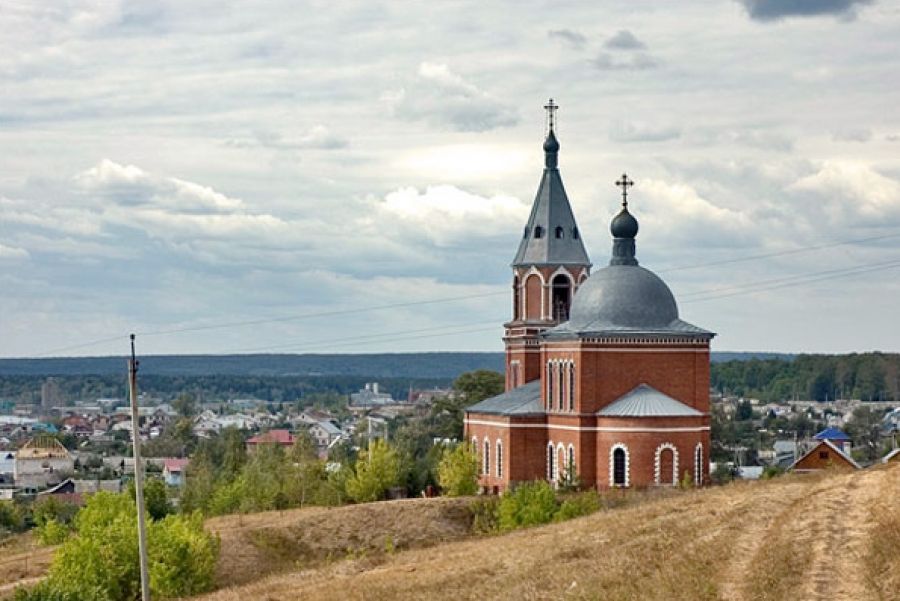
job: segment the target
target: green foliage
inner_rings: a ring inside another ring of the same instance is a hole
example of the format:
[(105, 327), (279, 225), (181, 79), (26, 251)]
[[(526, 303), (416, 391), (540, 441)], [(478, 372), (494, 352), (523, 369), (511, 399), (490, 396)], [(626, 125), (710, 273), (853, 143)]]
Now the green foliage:
[(548, 523), (552, 521), (558, 510), (558, 506), (555, 493), (550, 484), (544, 481), (536, 481), (519, 485), (514, 490), (503, 495), (500, 502), (498, 511), (500, 531), (508, 531), (523, 527)]
[(4, 500), (0, 502), (0, 530), (8, 532), (16, 532), (21, 531), (24, 527), (24, 516), (20, 506), (12, 501)]
[(471, 516), (472, 524), (472, 529), (475, 533), (482, 534), (489, 534), (499, 531), (499, 511), (500, 497), (494, 496), (485, 496), (477, 498), (468, 508)]
[(563, 521), (591, 514), (599, 510), (601, 508), (599, 495), (594, 490), (568, 496), (561, 504), (558, 511), (554, 516), (554, 521)]
[(489, 370), (478, 370), (464, 373), (455, 380), (453, 387), (467, 402), (467, 406), (481, 401), (487, 398), (500, 394), (504, 391), (505, 385), (504, 377), (501, 373)]
[(715, 469), (710, 475), (711, 481), (715, 484), (724, 484), (733, 481), (735, 477), (735, 469), (723, 462), (718, 462)]
[(381, 439), (371, 441), (368, 451), (361, 452), (355, 468), (355, 474), (346, 482), (346, 490), (351, 499), (357, 502), (368, 502), (381, 500), (389, 488), (397, 485), (400, 475), (400, 462), (397, 452)]
[[(167, 487), (164, 481), (158, 478), (146, 478), (143, 483), (143, 492), (145, 508), (153, 520), (159, 520), (173, 512), (173, 508), (169, 500)], [(128, 493), (131, 498), (136, 497), (134, 480), (131, 480), (128, 486)]]
[(32, 508), (32, 519), (36, 525), (41, 525), (51, 521), (56, 521), (62, 524), (67, 524), (71, 523), (78, 512), (78, 508), (75, 504), (63, 501), (49, 494), (47, 497), (35, 502)]
[(49, 519), (37, 525), (34, 530), (35, 535), (40, 544), (45, 545), (56, 545), (60, 544), (66, 540), (71, 532), (70, 528), (55, 519)]
[(181, 393), (172, 403), (172, 407), (181, 417), (193, 417), (197, 412), (197, 403), (194, 395), (190, 393)]
[(771, 465), (773, 466), (768, 466), (764, 469), (762, 474), (761, 479), (765, 480), (777, 477), (784, 474), (785, 470), (779, 466)]
[[(45, 580), (32, 590), (18, 590), (15, 598), (21, 601), (65, 600), (106, 601), (136, 599), (140, 592), (136, 516), (134, 500), (129, 495), (100, 492), (91, 496), (75, 519), (76, 528), (74, 536), (65, 541), (56, 553)], [(160, 521), (148, 521), (148, 551), (151, 595), (162, 597), (172, 597), (196, 594), (211, 588), (218, 551), (218, 540), (203, 530), (200, 514), (169, 516)]]
[(478, 489), (477, 483), (479, 463), (477, 455), (473, 452), (468, 444), (462, 443), (449, 451), (445, 451), (439, 465), (439, 483), (444, 493), (449, 496), (462, 496), (475, 494)]

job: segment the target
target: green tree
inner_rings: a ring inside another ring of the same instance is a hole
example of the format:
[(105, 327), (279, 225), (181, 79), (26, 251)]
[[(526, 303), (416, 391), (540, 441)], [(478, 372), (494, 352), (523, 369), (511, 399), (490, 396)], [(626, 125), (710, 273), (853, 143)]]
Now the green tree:
[(223, 478), (229, 481), (236, 478), (247, 461), (247, 453), (244, 437), (240, 431), (234, 427), (228, 427), (222, 431), (219, 437), (222, 448), (222, 463), (221, 470)]
[(477, 371), (467, 372), (460, 375), (453, 384), (453, 388), (467, 401), (467, 406), (481, 401), (487, 398), (501, 394), (504, 390), (505, 385), (504, 376), (497, 372), (489, 370), (475, 370)]
[(0, 530), (8, 532), (19, 532), (24, 526), (24, 516), (19, 506), (12, 501), (0, 500)]
[(181, 417), (189, 418), (195, 415), (197, 410), (197, 404), (194, 395), (190, 393), (181, 393), (172, 403), (173, 409), (175, 409)]
[(355, 473), (346, 483), (347, 494), (356, 502), (368, 502), (381, 500), (389, 488), (397, 485), (400, 475), (400, 462), (397, 452), (381, 439), (376, 439), (370, 443), (368, 451), (361, 452), (355, 467)]
[[(76, 518), (76, 533), (61, 546), (54, 557), (46, 579), (33, 589), (17, 591), (16, 598), (23, 601), (48, 599), (98, 601), (136, 599), (140, 593), (138, 551), (135, 541), (137, 532), (135, 502), (128, 495), (100, 492), (91, 496)], [(173, 516), (148, 523), (148, 551), (151, 594), (160, 597), (180, 597), (199, 593), (211, 589), (218, 552), (218, 540), (203, 530), (200, 514)]]
[(478, 488), (477, 483), (479, 463), (477, 455), (473, 452), (468, 444), (460, 443), (453, 450), (445, 451), (439, 465), (439, 483), (444, 493), (449, 496), (463, 496), (476, 494)]
[[(143, 484), (143, 492), (145, 507), (148, 514), (155, 520), (160, 520), (173, 511), (172, 505), (169, 500), (167, 487), (164, 481), (158, 478), (146, 478)], [(129, 481), (128, 490), (129, 495), (133, 500), (136, 495), (134, 481)]]

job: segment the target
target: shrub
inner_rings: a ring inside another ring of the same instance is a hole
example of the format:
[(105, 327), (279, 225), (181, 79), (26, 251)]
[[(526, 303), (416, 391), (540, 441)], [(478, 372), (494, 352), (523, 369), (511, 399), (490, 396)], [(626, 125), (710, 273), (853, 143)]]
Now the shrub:
[[(136, 599), (140, 591), (135, 501), (129, 495), (100, 492), (91, 497), (75, 519), (75, 533), (58, 550), (50, 567), (47, 578), (32, 590), (17, 590), (16, 599), (22, 601), (68, 600), (100, 601)], [(218, 540), (204, 531), (200, 514), (173, 516), (148, 523), (148, 545), (150, 584), (152, 595), (162, 597), (181, 596), (199, 593), (211, 587), (218, 550)]]
[[(158, 520), (173, 512), (173, 509), (169, 501), (167, 487), (164, 481), (158, 478), (147, 478), (143, 483), (143, 495), (146, 510), (154, 520)], [(129, 482), (128, 491), (130, 497), (135, 498), (135, 485), (133, 480)]]
[(475, 533), (482, 534), (487, 534), (496, 532), (499, 528), (499, 517), (498, 510), (500, 501), (499, 497), (493, 496), (477, 498), (468, 508), (472, 519), (472, 529)]
[(67, 539), (71, 531), (69, 527), (61, 523), (55, 519), (49, 519), (36, 526), (34, 531), (39, 543), (46, 546), (62, 544)]
[(62, 525), (67, 525), (72, 523), (79, 509), (75, 504), (63, 501), (53, 496), (49, 496), (33, 504), (32, 513), (33, 521), (38, 527), (53, 520)]
[(473, 495), (478, 491), (477, 481), (479, 464), (477, 456), (468, 444), (463, 443), (457, 445), (453, 450), (444, 453), (439, 465), (439, 483), (446, 495), (451, 496), (460, 496)]
[(563, 521), (591, 514), (600, 509), (600, 499), (597, 493), (593, 491), (590, 491), (570, 496), (563, 501), (554, 517), (554, 521)]
[(22, 510), (18, 505), (11, 501), (0, 501), (0, 530), (4, 530), (10, 532), (18, 532), (24, 528), (24, 518)]
[(558, 510), (558, 506), (554, 491), (546, 481), (536, 481), (518, 486), (514, 491), (508, 492), (501, 497), (498, 510), (499, 522), (499, 530), (508, 531), (518, 528), (548, 523), (552, 521)]

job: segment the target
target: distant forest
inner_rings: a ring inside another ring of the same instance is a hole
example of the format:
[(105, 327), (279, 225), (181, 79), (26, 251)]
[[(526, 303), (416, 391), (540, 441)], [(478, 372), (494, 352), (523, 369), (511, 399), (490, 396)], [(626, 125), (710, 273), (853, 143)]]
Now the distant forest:
[[(255, 398), (273, 403), (292, 402), (320, 393), (349, 394), (370, 381), (378, 381), (383, 389), (402, 399), (410, 388), (447, 387), (462, 373), (478, 369), (503, 370), (503, 353), (411, 353), (404, 354), (177, 356), (152, 356), (141, 358), (140, 389), (146, 394), (168, 400), (183, 392), (190, 392), (200, 399)], [(770, 353), (713, 353), (711, 387), (722, 393), (771, 401), (798, 399), (832, 400), (839, 398), (892, 401), (900, 399), (900, 355), (877, 353), (842, 355), (789, 355)], [(41, 381), (54, 375), (66, 400), (125, 397), (125, 359), (120, 357), (94, 358), (0, 359), (0, 400), (16, 402), (39, 402)]]
[(900, 354), (889, 354), (875, 352), (862, 354), (832, 355), (798, 355), (791, 360), (775, 359), (754, 359), (746, 361), (730, 361), (713, 364), (711, 379), (712, 388), (729, 395), (757, 398), (766, 401), (780, 401), (793, 399), (827, 401), (838, 399), (860, 399), (866, 401), (897, 401), (900, 397)]

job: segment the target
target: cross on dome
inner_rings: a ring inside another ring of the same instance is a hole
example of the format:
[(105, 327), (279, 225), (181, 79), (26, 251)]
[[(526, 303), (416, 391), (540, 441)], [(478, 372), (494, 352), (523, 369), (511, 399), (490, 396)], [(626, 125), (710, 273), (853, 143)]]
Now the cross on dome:
[(623, 172), (621, 179), (616, 181), (614, 184), (622, 188), (622, 197), (623, 207), (627, 209), (627, 197), (628, 187), (633, 186), (634, 184), (633, 180), (629, 180), (626, 174)]
[(552, 131), (554, 130), (555, 120), (555, 112), (559, 109), (559, 105), (555, 104), (553, 98), (550, 98), (547, 104), (543, 107), (547, 112), (548, 116), (548, 120), (549, 130)]

